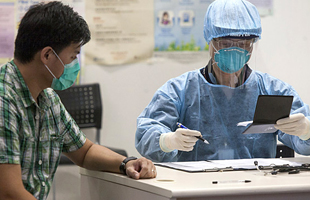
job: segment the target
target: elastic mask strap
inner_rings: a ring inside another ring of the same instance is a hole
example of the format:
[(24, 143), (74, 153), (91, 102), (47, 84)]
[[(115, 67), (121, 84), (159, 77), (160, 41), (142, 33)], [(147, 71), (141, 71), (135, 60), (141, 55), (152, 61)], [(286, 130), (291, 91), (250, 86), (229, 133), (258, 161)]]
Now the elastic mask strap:
[(255, 41), (254, 41), (251, 46), (251, 49), (249, 50), (247, 55), (246, 56), (253, 54), (251, 52), (253, 51), (254, 47), (254, 45)]
[(214, 53), (219, 54), (218, 50), (214, 47), (213, 42), (212, 40), (211, 43), (211, 44), (216, 51), (216, 52)]
[(44, 64), (44, 65), (54, 78), (57, 79), (56, 77), (47, 66), (47, 65)]
[(52, 48), (52, 50), (56, 56), (62, 64), (65, 68), (65, 66), (64, 63), (62, 61), (54, 50)]
[(252, 54), (251, 51), (253, 51), (253, 45), (250, 51), (249, 50), (246, 56), (250, 56)]
[[(211, 44), (215, 51), (214, 54), (219, 54), (218, 50), (214, 47), (213, 42), (212, 40), (211, 43)], [(217, 64), (219, 63), (215, 61), (215, 59), (212, 58), (211, 60), (213, 61), (214, 60), (214, 62), (212, 64), (212, 65)]]

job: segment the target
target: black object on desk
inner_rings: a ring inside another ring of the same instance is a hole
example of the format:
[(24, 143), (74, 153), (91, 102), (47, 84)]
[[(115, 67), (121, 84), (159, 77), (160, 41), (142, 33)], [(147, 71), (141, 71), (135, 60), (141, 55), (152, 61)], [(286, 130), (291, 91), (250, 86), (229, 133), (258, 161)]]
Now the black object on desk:
[(284, 145), (285, 144), (277, 144), (276, 153), (276, 158), (284, 158), (295, 157), (295, 154), (294, 150), (289, 147)]
[(277, 129), (273, 127), (277, 120), (288, 117), (290, 113), (291, 108), (293, 99), (293, 96), (270, 95), (259, 95), (256, 106), (253, 122), (243, 133), (244, 134), (259, 133), (273, 133), (277, 131)]
[(266, 176), (269, 173), (273, 175), (276, 175), (281, 172), (288, 172), (288, 174), (296, 174), (300, 172), (301, 171), (305, 171), (310, 170), (310, 163), (306, 163), (302, 164), (299, 166), (292, 166), (288, 164), (280, 165), (260, 166), (262, 165), (259, 166), (257, 161), (254, 161), (254, 165), (256, 166), (259, 171), (264, 170), (271, 170), (273, 171), (263, 172)]

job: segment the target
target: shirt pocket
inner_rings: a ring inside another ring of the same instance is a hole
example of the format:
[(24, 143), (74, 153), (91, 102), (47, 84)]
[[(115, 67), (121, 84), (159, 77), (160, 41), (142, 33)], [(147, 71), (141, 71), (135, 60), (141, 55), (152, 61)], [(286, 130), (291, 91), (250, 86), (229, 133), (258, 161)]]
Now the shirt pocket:
[(57, 163), (58, 166), (58, 162), (59, 162), (63, 147), (64, 140), (62, 136), (51, 136), (49, 141), (43, 141), (42, 144), (42, 149), (44, 152), (48, 152), (47, 156), (49, 157), (48, 159), (52, 162), (51, 164)]

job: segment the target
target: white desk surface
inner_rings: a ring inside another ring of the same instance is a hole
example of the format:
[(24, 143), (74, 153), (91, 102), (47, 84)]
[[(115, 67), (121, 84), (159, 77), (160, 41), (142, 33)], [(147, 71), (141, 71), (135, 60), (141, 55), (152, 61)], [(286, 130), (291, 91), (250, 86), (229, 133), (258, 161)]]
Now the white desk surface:
[[(92, 180), (101, 181), (105, 181), (113, 184), (114, 191), (122, 191), (115, 187), (120, 186), (130, 188), (136, 191), (142, 191), (164, 197), (161, 199), (205, 199), (209, 197), (213, 199), (224, 199), (224, 197), (236, 197), (233, 199), (247, 199), (251, 196), (251, 199), (293, 199), (310, 199), (310, 171), (302, 171), (298, 174), (278, 173), (278, 175), (265, 175), (257, 170), (238, 171), (212, 172), (190, 173), (163, 167), (156, 166), (157, 172), (157, 177), (153, 179), (134, 180), (120, 174), (92, 171), (81, 168), (80, 172), (82, 177), (81, 190), (86, 197), (104, 188), (90, 189), (93, 191), (88, 193)], [(251, 183), (232, 183), (212, 184), (212, 181), (228, 181), (231, 180), (251, 180)], [(310, 157), (299, 157), (287, 160), (305, 163), (310, 163)], [(97, 198), (88, 198), (92, 200)], [(162, 198), (153, 198), (157, 200)], [(127, 199), (131, 199), (129, 196)], [(105, 187), (101, 185), (100, 187)]]

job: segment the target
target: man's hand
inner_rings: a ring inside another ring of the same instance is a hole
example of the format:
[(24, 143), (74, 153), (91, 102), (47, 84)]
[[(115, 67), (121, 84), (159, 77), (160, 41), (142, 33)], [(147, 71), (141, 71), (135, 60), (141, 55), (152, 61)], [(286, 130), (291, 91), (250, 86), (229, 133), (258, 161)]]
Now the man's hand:
[[(103, 171), (118, 173), (121, 173), (120, 169), (120, 165), (126, 157), (115, 152), (103, 146), (95, 144), (87, 139), (83, 147), (73, 152), (67, 153), (63, 153), (69, 157), (72, 161), (80, 166), (90, 170)], [(157, 175), (155, 166), (151, 161), (143, 157), (138, 159), (128, 161), (125, 166), (127, 176), (136, 179), (149, 178), (153, 178)]]
[(140, 158), (136, 160), (132, 160), (127, 162), (125, 167), (127, 176), (134, 179), (140, 179), (155, 178), (157, 175), (156, 169), (153, 163), (149, 160), (145, 158)]

